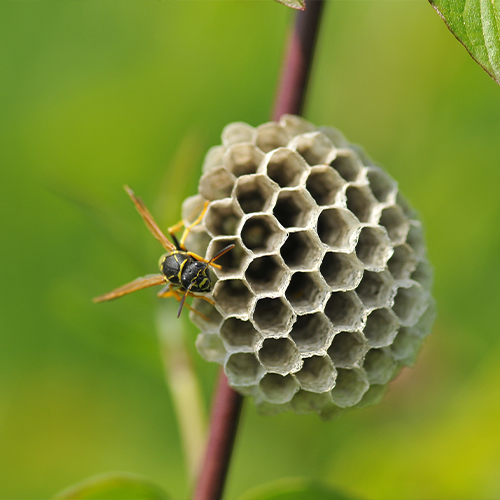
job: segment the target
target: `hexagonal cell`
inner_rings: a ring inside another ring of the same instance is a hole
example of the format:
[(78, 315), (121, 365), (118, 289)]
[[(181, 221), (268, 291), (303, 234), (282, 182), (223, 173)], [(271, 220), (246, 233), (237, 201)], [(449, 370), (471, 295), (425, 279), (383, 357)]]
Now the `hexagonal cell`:
[(328, 164), (336, 158), (336, 149), (327, 136), (318, 131), (315, 131), (297, 136), (290, 142), (289, 147), (295, 149), (306, 161), (310, 165)]
[(333, 292), (325, 307), (325, 313), (332, 323), (334, 327), (349, 330), (356, 330), (360, 329), (362, 322), (362, 318), (364, 309), (357, 295), (353, 292)]
[(334, 387), (337, 374), (329, 356), (313, 356), (304, 359), (302, 368), (295, 375), (301, 386), (301, 388), (312, 392), (321, 393), (329, 391)]
[(289, 403), (280, 404), (278, 403), (273, 403), (263, 400), (264, 396), (260, 390), (258, 390), (254, 397), (255, 406), (258, 414), (262, 416), (275, 416), (288, 411), (290, 407)]
[(308, 168), (307, 164), (301, 156), (296, 152), (286, 148), (280, 148), (270, 153), (266, 156), (267, 160), (263, 166), (269, 177), (281, 187), (294, 187), (300, 185), (303, 178)]
[(191, 311), (190, 316), (191, 321), (201, 330), (205, 332), (217, 332), (223, 319), (221, 315), (213, 305), (204, 300), (199, 298), (195, 298), (192, 303), (191, 307), (203, 315), (203, 317)]
[(380, 349), (370, 349), (366, 354), (363, 366), (367, 374), (368, 380), (370, 384), (387, 384), (393, 377), (397, 368), (397, 364), (387, 348)]
[(399, 206), (393, 206), (386, 208), (382, 211), (379, 223), (386, 228), (389, 237), (395, 245), (401, 244), (405, 242), (409, 229), (409, 222)]
[(205, 203), (206, 201), (201, 195), (197, 194), (198, 195), (191, 196), (185, 199), (182, 204), (182, 219), (185, 225), (189, 225), (195, 221), (204, 209)]
[(303, 189), (297, 189), (295, 190), (284, 190), (279, 193), (277, 201), (273, 211), (274, 215), (284, 228), (304, 228), (310, 225), (315, 214), (316, 205), (314, 201), (307, 191)]
[(337, 201), (345, 182), (337, 172), (328, 166), (315, 166), (311, 168), (306, 184), (307, 189), (318, 205), (329, 205), (333, 204)]
[(421, 223), (417, 221), (412, 220), (410, 223), (410, 228), (406, 239), (406, 243), (409, 244), (414, 251), (418, 260), (424, 259), (426, 248), (423, 233), (423, 229)]
[(308, 231), (298, 231), (289, 234), (288, 238), (280, 250), (283, 259), (287, 266), (292, 270), (311, 270), (317, 268), (321, 259), (322, 249), (320, 243), (312, 232)]
[(213, 295), (218, 308), (228, 315), (237, 315), (244, 316), (249, 315), (253, 300), (253, 295), (245, 285), (243, 281), (236, 279), (231, 279), (227, 280), (220, 280), (215, 285)]
[(222, 132), (222, 142), (225, 146), (229, 146), (233, 144), (245, 142), (252, 142), (254, 138), (255, 134), (255, 129), (246, 123), (242, 122), (235, 122), (229, 124), (225, 126)]
[(212, 237), (223, 235), (235, 235), (242, 216), (243, 215), (237, 205), (230, 199), (223, 200), (211, 202), (205, 215), (205, 224), (208, 231)]
[(215, 167), (223, 166), (223, 156), (225, 152), (226, 148), (220, 145), (218, 146), (214, 146), (209, 149), (206, 154), (204, 158), (202, 168), (202, 172), (205, 173)]
[(261, 339), (260, 335), (249, 321), (244, 321), (238, 318), (231, 317), (224, 320), (220, 330), (220, 335), (225, 345), (228, 352), (232, 352), (236, 351), (241, 352), (246, 351), (253, 352), (257, 343)]
[(229, 172), (225, 167), (220, 166), (218, 167), (214, 167), (202, 175), (199, 182), (199, 193), (206, 199), (211, 201), (229, 197), (233, 188), (236, 179), (234, 175)]
[(382, 203), (391, 202), (395, 201), (397, 186), (394, 180), (390, 178), (388, 174), (378, 167), (369, 167), (367, 170), (367, 175), (370, 185), (370, 187), (376, 199)]
[(318, 219), (318, 234), (322, 242), (330, 246), (332, 249), (347, 252), (352, 252), (354, 245), (356, 236), (360, 227), (358, 220), (353, 215), (350, 211), (340, 208), (329, 208), (322, 211)]
[(185, 246), (189, 251), (194, 253), (200, 256), (206, 255), (207, 250), (211, 240), (210, 236), (202, 226), (195, 226), (189, 233), (185, 241)]
[(356, 408), (364, 408), (370, 406), (375, 405), (379, 403), (386, 392), (387, 392), (388, 386), (386, 385), (373, 384), (375, 385), (370, 385), (369, 389), (366, 391), (361, 400), (356, 406)]
[(359, 402), (369, 387), (369, 385), (366, 374), (363, 370), (354, 368), (356, 369), (338, 369), (336, 383), (331, 393), (333, 402), (339, 407), (344, 408), (353, 406)]
[(408, 219), (415, 219), (419, 218), (417, 213), (410, 204), (404, 196), (399, 192), (398, 192), (396, 196), (396, 202), (402, 209), (405, 215)]
[(234, 191), (234, 195), (241, 208), (244, 213), (266, 212), (274, 203), (275, 198), (274, 194), (278, 187), (265, 175), (248, 175), (240, 177), (237, 181), (236, 186)]
[(289, 330), (294, 320), (293, 312), (289, 304), (281, 298), (271, 298), (262, 298), (258, 300), (253, 315), (253, 321), (259, 330), (265, 335), (275, 335), (284, 336)]
[(418, 263), (418, 264), (415, 270), (411, 275), (411, 279), (418, 282), (422, 285), (425, 290), (430, 291), (432, 287), (433, 281), (433, 269), (431, 265), (426, 261), (422, 261)]
[[(414, 252), (408, 244), (405, 244), (394, 247), (394, 252), (388, 263), (388, 267), (394, 279), (400, 280), (409, 278), (411, 274), (417, 267), (417, 260)], [(420, 281), (417, 278), (416, 281)]]
[(316, 128), (313, 124), (302, 118), (296, 115), (285, 114), (281, 116), (279, 123), (291, 136), (295, 136), (301, 134), (314, 131)]
[(395, 293), (394, 282), (390, 273), (386, 271), (379, 272), (365, 271), (362, 279), (356, 291), (358, 296), (366, 307), (371, 308), (383, 307), (389, 305)]
[(429, 296), (422, 286), (418, 282), (409, 281), (409, 282), (398, 288), (394, 301), (393, 310), (403, 326), (414, 326), (425, 311), (429, 304)]
[(329, 392), (319, 393), (309, 391), (301, 389), (294, 396), (291, 402), (291, 406), (294, 412), (298, 414), (305, 414), (322, 410), (326, 407), (333, 406), (330, 393)]
[(249, 252), (243, 247), (239, 238), (237, 237), (223, 237), (212, 240), (206, 254), (206, 258), (210, 259), (215, 256), (226, 247), (231, 244), (236, 245), (233, 249), (224, 254), (216, 260), (216, 264), (220, 265), (222, 269), (216, 269), (214, 270), (219, 279), (226, 278), (242, 278), (244, 270), (251, 258)]
[(270, 292), (282, 292), (288, 283), (290, 276), (290, 272), (286, 267), (280, 256), (273, 255), (260, 257), (253, 260), (246, 271), (245, 276), (250, 286), (255, 293)]
[(259, 126), (256, 130), (256, 144), (260, 149), (266, 153), (281, 147), (285, 147), (291, 138), (281, 125), (275, 122), (270, 122)]
[(207, 361), (223, 364), (227, 354), (222, 341), (219, 335), (214, 333), (200, 333), (196, 339), (196, 347), (201, 356)]
[(363, 267), (361, 263), (354, 254), (349, 254), (333, 252), (327, 252), (324, 257), (320, 269), (321, 274), (333, 291), (343, 290), (341, 291), (351, 290), (357, 287), (363, 276)]
[(286, 291), (286, 297), (289, 301), (297, 313), (304, 313), (309, 312), (321, 306), (325, 299), (329, 290), (322, 278), (317, 272), (296, 272), (293, 275), (289, 285)]
[(394, 252), (386, 232), (380, 227), (363, 227), (360, 233), (356, 249), (357, 256), (363, 263), (366, 269), (374, 271), (379, 271), (384, 269), (388, 260)]
[(293, 342), (287, 338), (268, 338), (264, 340), (261, 348), (258, 353), (260, 361), (267, 371), (284, 375), (294, 372), (300, 369), (303, 364), (298, 351)]
[(382, 347), (389, 346), (395, 338), (400, 327), (400, 323), (391, 310), (385, 309), (377, 309), (370, 313), (370, 314), (367, 318), (364, 334), (368, 341), (368, 345), (371, 347)]
[(349, 149), (338, 149), (336, 158), (329, 164), (340, 174), (340, 176), (350, 183), (356, 180), (360, 174), (363, 166), (360, 161), (355, 152)]
[(242, 386), (247, 386), (256, 384), (261, 378), (265, 372), (265, 371), (253, 353), (233, 353), (228, 358), (224, 366), (225, 372), (231, 384)]
[(412, 329), (407, 327), (403, 327), (402, 326), (390, 348), (394, 358), (403, 365), (411, 366), (415, 363), (417, 355), (421, 346), (425, 339), (425, 337), (421, 337), (412, 333)]
[(258, 168), (265, 155), (257, 148), (253, 144), (244, 143), (242, 144), (235, 144), (228, 149), (224, 157), (224, 163), (228, 171), (232, 173), (236, 177), (249, 174), (254, 174)]
[(347, 208), (362, 222), (370, 222), (374, 213), (377, 202), (375, 198), (368, 187), (364, 186), (349, 186), (346, 191), (347, 203)]
[(259, 384), (260, 391), (265, 400), (272, 403), (283, 404), (289, 402), (295, 394), (300, 389), (299, 385), (293, 376), (289, 375), (283, 376), (279, 374), (271, 373), (267, 373), (261, 380)]
[(368, 349), (366, 340), (361, 332), (339, 332), (334, 338), (328, 350), (328, 354), (332, 360), (336, 368), (349, 368), (361, 366), (364, 356)]
[(323, 134), (329, 138), (333, 145), (337, 148), (345, 148), (348, 146), (348, 142), (344, 135), (339, 130), (332, 127), (319, 127), (319, 129)]
[(276, 251), (281, 245), (286, 238), (286, 234), (278, 225), (275, 218), (271, 215), (262, 214), (249, 217), (245, 221), (241, 231), (241, 237), (244, 245), (255, 253), (260, 254)]
[(316, 313), (299, 316), (293, 326), (290, 336), (294, 341), (301, 354), (315, 354), (325, 349), (329, 342), (332, 334), (332, 325), (323, 313), (317, 312)]

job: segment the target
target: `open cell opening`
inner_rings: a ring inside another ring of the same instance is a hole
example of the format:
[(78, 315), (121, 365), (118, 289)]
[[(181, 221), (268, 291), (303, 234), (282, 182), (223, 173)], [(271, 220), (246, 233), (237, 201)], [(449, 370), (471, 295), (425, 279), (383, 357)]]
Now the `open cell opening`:
[(225, 365), (225, 371), (232, 384), (245, 386), (246, 385), (256, 385), (264, 373), (264, 370), (255, 355), (251, 353), (234, 353), (229, 356)]
[(327, 252), (320, 267), (320, 272), (323, 277), (332, 290), (351, 290), (357, 287), (363, 276), (363, 270), (362, 265), (354, 254), (349, 254), (333, 252)]
[(279, 292), (287, 283), (289, 279), (289, 272), (286, 268), (282, 260), (277, 256), (264, 256), (255, 259), (251, 262), (245, 274), (247, 280), (251, 287), (256, 293), (266, 292)]
[(337, 373), (329, 357), (325, 356), (312, 356), (303, 360), (303, 366), (295, 375), (300, 384), (302, 389), (317, 393), (323, 393), (329, 391), (334, 387)]
[(369, 222), (376, 204), (376, 201), (368, 187), (349, 186), (346, 191), (347, 203), (347, 208), (362, 222)]
[(322, 242), (337, 250), (343, 250), (348, 251), (352, 245), (354, 236), (359, 226), (358, 220), (348, 211), (344, 209), (334, 208), (330, 208), (322, 211), (318, 219), (318, 234)]
[(379, 223), (386, 228), (389, 237), (393, 243), (397, 245), (405, 242), (409, 229), (409, 223), (401, 208), (397, 206), (392, 206), (384, 209), (382, 212)]
[(355, 181), (358, 177), (361, 171), (362, 166), (360, 162), (353, 152), (346, 150), (340, 150), (337, 152), (337, 156), (330, 164), (340, 175), (344, 179), (349, 182)]
[(311, 170), (305, 186), (318, 205), (330, 205), (335, 203), (345, 183), (345, 182), (336, 171), (328, 167), (322, 166), (314, 166)]
[(319, 307), (326, 297), (328, 290), (324, 282), (316, 272), (296, 272), (293, 275), (289, 285), (286, 291), (286, 297), (297, 312), (301, 313), (310, 311)]
[(367, 350), (367, 345), (364, 336), (359, 332), (340, 332), (334, 337), (328, 350), (328, 354), (337, 368), (350, 368), (361, 365), (365, 354)]
[(239, 319), (234, 317), (230, 317), (225, 320), (221, 327), (220, 332), (221, 337), (227, 346), (229, 350), (233, 349), (242, 350), (253, 350), (253, 349), (260, 338), (260, 335), (250, 322)]
[(401, 327), (394, 341), (391, 346), (391, 352), (395, 359), (405, 365), (410, 366), (414, 364), (417, 355), (424, 340), (424, 338), (414, 334), (410, 328), (405, 327)]
[(269, 338), (264, 340), (261, 348), (258, 353), (260, 361), (267, 371), (286, 375), (299, 369), (302, 363), (298, 350), (290, 339), (286, 338)]
[(268, 373), (260, 380), (259, 387), (266, 401), (273, 403), (282, 404), (289, 402), (300, 387), (295, 379), (290, 375), (285, 376), (274, 373)]
[(368, 316), (364, 332), (370, 347), (382, 347), (389, 346), (393, 341), (396, 336), (400, 326), (398, 320), (390, 310), (383, 308), (385, 309), (376, 309)]
[(393, 196), (396, 190), (396, 185), (394, 181), (382, 170), (378, 168), (374, 167), (369, 167), (367, 174), (371, 189), (375, 197), (379, 202), (383, 203), (389, 201), (390, 197)]
[(221, 167), (214, 167), (204, 174), (201, 177), (199, 185), (199, 193), (206, 199), (211, 201), (226, 198), (230, 196), (236, 179), (225, 167), (219, 166)]
[(236, 184), (235, 193), (236, 198), (243, 212), (248, 213), (262, 212), (268, 210), (273, 201), (273, 193), (274, 191), (272, 183), (265, 175), (250, 175), (248, 176), (244, 176), (239, 178)]
[(356, 249), (357, 256), (363, 263), (367, 269), (374, 270), (381, 270), (385, 267), (388, 260), (392, 254), (392, 246), (384, 230), (379, 227), (363, 227), (360, 233)]
[(365, 356), (363, 367), (367, 374), (368, 380), (370, 384), (378, 384), (385, 385), (393, 378), (397, 365), (395, 361), (391, 355), (389, 350), (385, 348), (380, 349), (370, 349)]
[(259, 126), (256, 130), (257, 135), (256, 138), (256, 143), (259, 148), (266, 153), (281, 147), (285, 147), (290, 139), (289, 134), (278, 123), (270, 122)]
[(316, 353), (327, 346), (332, 334), (332, 328), (330, 323), (324, 314), (319, 313), (307, 314), (302, 316), (298, 316), (290, 334), (300, 352), (304, 354)]
[(305, 160), (311, 166), (315, 165), (328, 164), (336, 155), (336, 150), (328, 137), (320, 132), (316, 131), (298, 136), (294, 139), (290, 145), (290, 147), (294, 147), (296, 150)]
[(332, 323), (334, 327), (342, 328), (357, 329), (361, 326), (363, 307), (357, 296), (354, 292), (333, 292), (325, 307), (325, 313)]
[(409, 278), (411, 274), (417, 267), (417, 260), (411, 247), (407, 244), (403, 244), (395, 247), (394, 252), (388, 262), (388, 268), (394, 278), (399, 280)]
[(322, 250), (319, 243), (313, 235), (307, 231), (298, 231), (290, 234), (282, 247), (280, 251), (284, 261), (291, 270), (307, 270), (316, 268), (321, 257)]
[(304, 174), (308, 168), (303, 158), (297, 152), (284, 148), (280, 148), (270, 154), (267, 165), (267, 175), (281, 187), (294, 187), (299, 185)]
[(240, 238), (224, 238), (212, 240), (207, 253), (207, 259), (210, 259), (229, 245), (234, 244), (235, 247), (217, 259), (215, 263), (221, 266), (221, 269), (217, 269), (216, 273), (219, 278), (227, 278), (241, 276), (245, 267), (250, 259), (250, 256), (247, 250), (243, 248), (239, 239)]
[(257, 215), (249, 218), (245, 222), (241, 232), (241, 237), (244, 245), (255, 253), (265, 253), (275, 251), (282, 243), (286, 236), (282, 229), (280, 229), (274, 217), (270, 215)]
[(262, 333), (269, 334), (275, 334), (284, 335), (290, 327), (293, 320), (293, 313), (289, 305), (280, 298), (262, 298), (257, 302), (253, 316), (253, 320)]
[(213, 237), (217, 236), (226, 235), (230, 236), (235, 235), (242, 215), (232, 201), (228, 199), (214, 202), (210, 204), (205, 215), (205, 224), (207, 229)]
[(359, 402), (369, 387), (369, 384), (365, 373), (359, 369), (338, 369), (337, 377), (335, 386), (331, 393), (333, 402), (338, 406), (342, 408), (345, 408), (353, 406)]
[(397, 293), (394, 299), (393, 311), (398, 317), (402, 325), (407, 326), (411, 326), (415, 325), (428, 306), (428, 297), (421, 285), (416, 283), (407, 288), (399, 287)]
[(221, 280), (217, 282), (214, 288), (214, 298), (219, 308), (229, 315), (247, 315), (253, 300), (253, 295), (241, 280), (235, 279), (231, 279), (227, 280)]
[(235, 177), (239, 177), (243, 175), (251, 174), (255, 173), (264, 157), (263, 153), (261, 151), (251, 144), (236, 144), (228, 149), (225, 155), (225, 165), (229, 172), (231, 172)]
[(314, 213), (314, 202), (306, 191), (301, 189), (292, 191), (282, 191), (279, 195), (273, 213), (282, 226), (286, 228), (296, 228), (294, 227), (304, 228), (310, 224)]
[(365, 271), (362, 279), (356, 291), (358, 296), (366, 307), (372, 308), (377, 307), (382, 307), (388, 305), (393, 296), (394, 283), (392, 277), (387, 271), (379, 272)]

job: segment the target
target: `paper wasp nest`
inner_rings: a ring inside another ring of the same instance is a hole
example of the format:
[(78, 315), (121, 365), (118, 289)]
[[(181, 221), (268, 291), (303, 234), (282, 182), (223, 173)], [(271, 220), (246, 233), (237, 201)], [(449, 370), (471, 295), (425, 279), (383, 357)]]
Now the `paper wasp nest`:
[(232, 388), (245, 395), (252, 395), (261, 413), (276, 413), (290, 409), (300, 413), (316, 411), (324, 418), (332, 418), (349, 407), (362, 406), (375, 402), (403, 365), (412, 365), (424, 337), (429, 333), (434, 316), (434, 307), (430, 292), (432, 273), (426, 258), (421, 223), (399, 192), (395, 181), (334, 129), (318, 128), (298, 117), (287, 115), (278, 123), (267, 123), (255, 128), (243, 123), (229, 124), (222, 133), (222, 145), (210, 149), (206, 157), (197, 195), (185, 201), (182, 214), (187, 222), (195, 219), (205, 200), (211, 201), (202, 223), (192, 230), (187, 243), (188, 248), (208, 259), (231, 242), (237, 246), (217, 261), (223, 268), (215, 271), (218, 280), (213, 289), (214, 307), (199, 298), (192, 305), (207, 318), (191, 313), (191, 319), (201, 329), (196, 346), (205, 359), (222, 364)]

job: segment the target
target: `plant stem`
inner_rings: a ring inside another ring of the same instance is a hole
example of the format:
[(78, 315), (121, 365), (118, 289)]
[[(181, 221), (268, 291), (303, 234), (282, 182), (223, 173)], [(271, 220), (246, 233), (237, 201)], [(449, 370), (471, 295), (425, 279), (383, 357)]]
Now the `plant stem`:
[[(225, 374), (221, 368), (213, 405), (208, 443), (204, 460), (193, 500), (219, 500), (222, 496), (234, 442), (236, 435), (243, 397), (230, 388)], [(295, 25), (288, 42), (281, 76), (277, 91), (272, 119), (277, 120), (284, 114), (300, 114), (304, 104), (307, 87), (323, 6), (323, 0), (308, 0), (306, 10), (297, 12)]]

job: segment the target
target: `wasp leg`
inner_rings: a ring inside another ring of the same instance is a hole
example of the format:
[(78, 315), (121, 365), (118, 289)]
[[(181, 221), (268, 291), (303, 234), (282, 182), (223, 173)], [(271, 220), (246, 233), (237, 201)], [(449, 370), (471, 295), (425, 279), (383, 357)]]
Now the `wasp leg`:
[(222, 267), (218, 264), (216, 264), (211, 261), (209, 261), (198, 255), (192, 252), (188, 251), (187, 254), (199, 261), (205, 262), (206, 263), (218, 269), (222, 269)]
[[(173, 297), (179, 302), (181, 302), (183, 297), (177, 289), (173, 288), (172, 284), (167, 286), (167, 287), (163, 289), (158, 293), (158, 297), (163, 298)], [(189, 304), (185, 303), (185, 307), (202, 317), (204, 320), (209, 321), (209, 318), (202, 313), (191, 307)], [(214, 306), (214, 302), (206, 297), (200, 295), (200, 296), (188, 292), (188, 296), (199, 298), (206, 300)]]
[(208, 207), (209, 202), (206, 201), (203, 208), (201, 212), (197, 218), (193, 223), (188, 226), (183, 225), (185, 224), (181, 221), (169, 228), (169, 232), (171, 235), (175, 232), (179, 231), (184, 226), (184, 231), (180, 240), (180, 245), (179, 245), (182, 250), (186, 250), (184, 243), (192, 228), (199, 224), (203, 218), (205, 214)]

